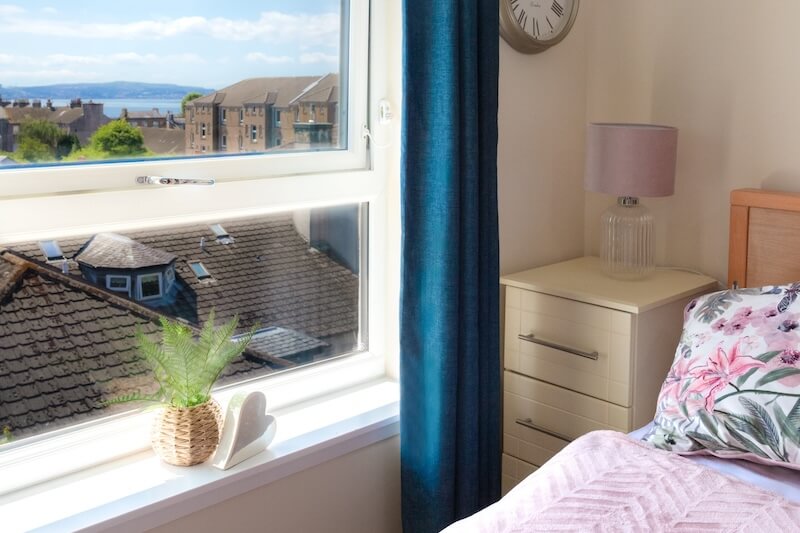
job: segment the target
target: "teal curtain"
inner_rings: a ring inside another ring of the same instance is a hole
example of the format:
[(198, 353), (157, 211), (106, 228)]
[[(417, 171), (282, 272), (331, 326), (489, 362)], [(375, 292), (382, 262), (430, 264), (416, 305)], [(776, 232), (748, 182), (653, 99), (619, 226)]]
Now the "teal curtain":
[(497, 153), (498, 5), (496, 0), (403, 0), (404, 50), (404, 120), (402, 144), (402, 179), (401, 398), (401, 444), (403, 521), (405, 532), (434, 532), (498, 499), (500, 490), (500, 417), (499, 288), (496, 157)]

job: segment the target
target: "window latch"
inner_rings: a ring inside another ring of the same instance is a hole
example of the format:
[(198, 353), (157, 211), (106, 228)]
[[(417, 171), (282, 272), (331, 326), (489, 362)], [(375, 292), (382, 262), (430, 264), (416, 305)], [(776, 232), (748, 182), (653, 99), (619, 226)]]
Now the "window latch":
[(140, 185), (161, 185), (165, 186), (186, 185), (192, 185), (213, 186), (216, 182), (214, 178), (204, 179), (174, 178), (155, 176), (140, 176), (136, 178), (136, 183)]

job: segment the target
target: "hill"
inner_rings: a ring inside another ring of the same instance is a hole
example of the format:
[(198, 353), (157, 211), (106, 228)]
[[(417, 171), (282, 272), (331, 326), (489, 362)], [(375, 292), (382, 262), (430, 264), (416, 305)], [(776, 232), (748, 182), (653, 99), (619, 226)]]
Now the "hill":
[(117, 81), (104, 83), (79, 83), (24, 87), (7, 87), (0, 85), (0, 95), (5, 99), (25, 98), (34, 99), (70, 99), (79, 97), (85, 99), (180, 99), (191, 91), (206, 94), (213, 92), (213, 89), (198, 87), (169, 84), (160, 84), (136, 82)]

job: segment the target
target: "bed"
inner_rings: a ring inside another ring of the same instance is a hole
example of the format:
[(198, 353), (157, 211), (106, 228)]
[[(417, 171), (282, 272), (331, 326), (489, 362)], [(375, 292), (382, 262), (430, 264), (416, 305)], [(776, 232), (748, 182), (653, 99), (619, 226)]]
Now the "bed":
[(675, 359), (659, 395), (659, 405), (653, 422), (628, 435), (610, 431), (592, 432), (577, 439), (493, 505), (446, 528), (446, 533), (505, 531), (800, 531), (800, 282), (800, 236), (800, 194), (744, 189), (731, 192), (728, 283), (730, 290), (701, 297), (687, 307), (683, 333), (677, 347)]

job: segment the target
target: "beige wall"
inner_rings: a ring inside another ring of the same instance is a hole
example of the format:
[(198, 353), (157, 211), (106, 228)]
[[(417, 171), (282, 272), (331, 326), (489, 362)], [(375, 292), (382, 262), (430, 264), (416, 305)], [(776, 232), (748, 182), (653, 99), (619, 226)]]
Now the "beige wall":
[[(587, 121), (644, 121), (674, 125), (680, 129), (676, 192), (673, 197), (643, 200), (656, 214), (658, 263), (694, 267), (722, 280), (727, 276), (727, 250), (729, 190), (741, 187), (761, 187), (800, 191), (800, 153), (796, 131), (800, 120), (800, 35), (795, 26), (800, 17), (800, 2), (785, 0), (754, 2), (739, 0), (669, 0), (609, 0), (582, 4), (582, 16), (590, 15), (591, 27), (587, 39), (588, 62)], [(597, 254), (599, 238), (596, 220), (614, 198), (587, 192), (585, 218), (585, 250)]]
[(294, 533), (305, 532), (392, 533), (401, 531), (400, 512), (399, 437), (394, 437), (286, 478), (153, 530), (159, 533), (247, 532)]
[(584, 233), (583, 153), (584, 145), (583, 132), (586, 115), (587, 89), (586, 40), (590, 19), (581, 11), (568, 37), (558, 45), (542, 54), (528, 55), (517, 52), (501, 39), (500, 48), (498, 176), (500, 239), (500, 271), (505, 274), (582, 255)]

